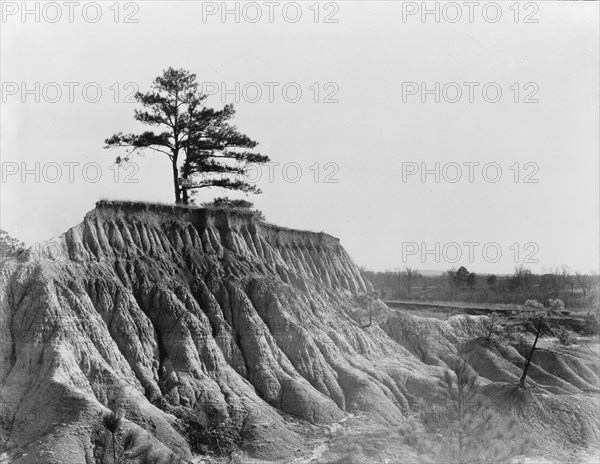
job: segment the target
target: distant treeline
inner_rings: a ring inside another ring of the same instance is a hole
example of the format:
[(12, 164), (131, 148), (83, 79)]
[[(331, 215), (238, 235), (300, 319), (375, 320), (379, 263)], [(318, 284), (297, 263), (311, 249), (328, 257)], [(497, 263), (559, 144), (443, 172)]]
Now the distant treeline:
[(551, 299), (559, 298), (564, 302), (566, 307), (573, 309), (592, 309), (599, 305), (600, 280), (597, 273), (584, 274), (572, 271), (565, 266), (543, 274), (534, 274), (523, 266), (518, 266), (511, 275), (477, 274), (462, 266), (458, 269), (453, 268), (438, 276), (423, 276), (416, 268), (406, 267), (402, 270), (379, 272), (362, 269), (365, 275), (376, 289), (380, 298), (390, 300), (455, 301), (477, 303), (524, 304), (527, 300), (534, 299), (546, 304)]

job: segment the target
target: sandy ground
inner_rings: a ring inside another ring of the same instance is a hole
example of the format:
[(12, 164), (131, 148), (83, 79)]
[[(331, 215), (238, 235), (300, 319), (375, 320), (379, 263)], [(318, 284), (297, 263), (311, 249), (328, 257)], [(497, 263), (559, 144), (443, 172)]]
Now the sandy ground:
[[(324, 430), (323, 438), (315, 443), (312, 451), (302, 457), (285, 461), (278, 461), (282, 464), (417, 464), (422, 462), (413, 450), (404, 445), (398, 432), (380, 423), (374, 421), (365, 414), (350, 414), (343, 419)], [(545, 456), (516, 458), (513, 464), (598, 464), (600, 460), (600, 449), (576, 450), (570, 452), (558, 448), (554, 450), (546, 449)], [(237, 460), (229, 461), (225, 459), (197, 458), (194, 464), (271, 464), (275, 461), (259, 460), (240, 455)]]

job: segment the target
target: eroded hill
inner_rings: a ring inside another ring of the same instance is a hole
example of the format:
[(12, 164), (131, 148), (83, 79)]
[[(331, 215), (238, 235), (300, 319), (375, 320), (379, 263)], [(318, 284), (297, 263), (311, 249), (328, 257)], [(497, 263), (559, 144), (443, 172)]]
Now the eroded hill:
[[(392, 431), (401, 428), (414, 405), (438, 402), (439, 382), (447, 365), (456, 358), (458, 347), (483, 334), (484, 316), (455, 316), (446, 321), (424, 319), (388, 309), (382, 302), (364, 299), (371, 287), (336, 238), (326, 234), (291, 230), (262, 223), (249, 213), (128, 203), (99, 202), (80, 224), (54, 240), (3, 262), (0, 271), (0, 399), (3, 405), (1, 446), (4, 458), (17, 463), (97, 463), (103, 453), (94, 437), (100, 415), (117, 398), (125, 414), (125, 426), (136, 431), (157, 455), (192, 458), (187, 418), (224, 423), (238, 434), (240, 446), (250, 455), (271, 460), (284, 460), (299, 456), (307, 449), (307, 424), (333, 424), (353, 413), (363, 414)], [(597, 353), (573, 351), (559, 357), (549, 352), (535, 359), (530, 377), (539, 392), (530, 405), (530, 427), (543, 439), (585, 445), (599, 441), (598, 415), (594, 405), (598, 392)], [(475, 355), (473, 364), (492, 400), (504, 401), (502, 394), (517, 379), (524, 354), (516, 347), (493, 347), (476, 343), (468, 346)], [(556, 413), (548, 420), (546, 403), (555, 405), (573, 430), (562, 429)], [(559, 426), (554, 435), (546, 432), (548, 421)], [(375, 315), (370, 325), (368, 312)]]

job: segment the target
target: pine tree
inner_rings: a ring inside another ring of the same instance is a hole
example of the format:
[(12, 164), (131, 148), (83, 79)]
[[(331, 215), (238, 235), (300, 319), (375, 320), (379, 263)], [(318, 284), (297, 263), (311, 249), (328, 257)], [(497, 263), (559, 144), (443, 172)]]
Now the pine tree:
[(169, 68), (154, 80), (150, 91), (145, 93), (137, 92), (133, 98), (142, 105), (142, 110), (135, 110), (134, 119), (145, 125), (160, 128), (162, 132), (146, 131), (140, 134), (128, 134), (118, 133), (105, 140), (105, 148), (124, 148), (126, 155), (116, 157), (116, 163), (128, 161), (132, 154), (150, 151), (164, 155), (170, 160), (175, 202), (189, 204), (189, 190), (211, 187), (218, 187), (250, 193), (260, 193), (259, 188), (243, 180), (250, 164), (261, 164), (269, 161), (268, 157), (252, 151), (258, 144), (228, 122), (235, 116), (234, 106), (230, 104), (218, 110), (205, 106), (206, 96), (199, 91), (196, 75), (185, 70)]
[(448, 464), (507, 464), (523, 452), (527, 442), (520, 437), (514, 420), (501, 416), (498, 410), (484, 401), (477, 375), (465, 359), (458, 359), (451, 369), (446, 371), (444, 377), (440, 382), (441, 392), (441, 403), (421, 412), (421, 418), (427, 433), (417, 431), (418, 424), (413, 420), (409, 421), (409, 427), (403, 433), (407, 444), (419, 452), (421, 462), (436, 462)]

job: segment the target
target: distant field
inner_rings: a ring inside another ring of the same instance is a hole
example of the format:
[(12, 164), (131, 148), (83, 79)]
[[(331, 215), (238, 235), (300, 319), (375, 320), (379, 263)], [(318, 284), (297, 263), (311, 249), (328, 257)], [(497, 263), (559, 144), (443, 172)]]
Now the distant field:
[(391, 303), (391, 304), (406, 305), (432, 306), (448, 308), (465, 309), (463, 308), (484, 309), (490, 311), (519, 311), (524, 310), (524, 306), (517, 304), (486, 303), (466, 302), (447, 301), (437, 300), (429, 301), (415, 300), (390, 300), (385, 302), (386, 304)]

